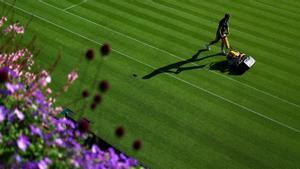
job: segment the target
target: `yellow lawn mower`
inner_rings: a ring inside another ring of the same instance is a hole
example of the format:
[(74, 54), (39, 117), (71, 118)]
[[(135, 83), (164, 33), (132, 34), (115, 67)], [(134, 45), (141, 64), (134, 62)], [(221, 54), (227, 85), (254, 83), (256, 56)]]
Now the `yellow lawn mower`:
[(250, 68), (255, 64), (256, 60), (251, 56), (246, 55), (246, 54), (233, 49), (232, 47), (231, 49), (228, 39), (226, 35), (223, 39), (222, 37), (222, 41), (226, 48), (229, 49), (229, 50), (226, 56), (229, 66), (230, 66), (235, 69), (242, 70), (244, 71), (249, 69)]

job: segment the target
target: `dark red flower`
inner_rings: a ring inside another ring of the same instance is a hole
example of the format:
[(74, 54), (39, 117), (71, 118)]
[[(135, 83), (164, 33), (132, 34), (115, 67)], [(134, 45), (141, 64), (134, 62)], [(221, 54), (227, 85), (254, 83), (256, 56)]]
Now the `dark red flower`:
[(94, 96), (94, 103), (98, 104), (99, 103), (103, 100), (102, 99), (101, 95), (98, 94)]
[(90, 129), (90, 124), (89, 120), (86, 119), (86, 118), (83, 118), (79, 119), (78, 123), (77, 126), (78, 124), (78, 129), (81, 133), (85, 133), (89, 131)]
[(9, 79), (9, 77), (7, 69), (3, 68), (1, 68), (0, 71), (0, 83), (4, 83), (8, 81)]
[(136, 150), (140, 150), (142, 146), (142, 144), (141, 140), (137, 139), (133, 144), (133, 149)]
[(90, 107), (92, 110), (95, 110), (97, 106), (97, 102), (96, 104), (95, 102), (91, 104)]
[(103, 57), (104, 56), (105, 56), (109, 54), (111, 50), (110, 45), (108, 43), (104, 43), (101, 48), (100, 51)]
[(86, 90), (85, 89), (82, 93), (82, 97), (85, 98), (87, 98), (89, 96), (89, 92)]
[(88, 60), (92, 60), (94, 58), (95, 54), (93, 49), (89, 49), (88, 51), (87, 49), (86, 56), (87, 61)]
[(99, 87), (100, 91), (105, 92), (109, 89), (109, 85), (108, 81), (104, 80), (100, 82)]
[(117, 137), (122, 137), (125, 133), (125, 129), (123, 127), (119, 126), (118, 128), (117, 126), (115, 133)]

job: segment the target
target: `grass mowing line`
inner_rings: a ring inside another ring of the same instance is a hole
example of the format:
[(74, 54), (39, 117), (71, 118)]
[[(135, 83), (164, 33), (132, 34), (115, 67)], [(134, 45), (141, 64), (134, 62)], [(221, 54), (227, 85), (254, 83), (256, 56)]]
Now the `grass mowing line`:
[[(83, 0), (83, 1), (77, 4), (72, 5), (62, 10), (66, 11), (70, 9), (78, 6), (82, 4), (87, 2), (87, 0)], [(41, 1), (43, 0), (39, 0)]]
[[(244, 109), (259, 116), (271, 121), (279, 125), (287, 128), (297, 133), (300, 133), (300, 130), (299, 130), (288, 125), (279, 121), (273, 119), (267, 116), (249, 108), (245, 106), (239, 104), (226, 98), (208, 90), (198, 86), (194, 84), (182, 79), (175, 76), (176, 75), (166, 74), (171, 77), (172, 77), (177, 80), (187, 84), (204, 92), (214, 96), (225, 101), (243, 109)], [(39, 19), (55, 26), (66, 31), (82, 38), (99, 45), (104, 45), (98, 42), (73, 31), (62, 26), (54, 23), (42, 17), (29, 12), (26, 10), (3, 1), (4, 0), (1, 0), (1, 2), (12, 7), (24, 12)], [(155, 70), (156, 68), (150, 65), (121, 52), (117, 50), (113, 49), (111, 50), (113, 51), (128, 58), (146, 66), (147, 66)]]
[[(66, 13), (74, 16), (84, 20), (91, 23), (95, 25), (103, 28), (110, 31), (127, 38), (142, 44), (151, 48), (159, 51), (174, 57), (181, 60), (185, 60), (185, 59), (167, 51), (163, 49), (161, 49), (145, 42), (143, 42), (135, 38), (117, 31), (113, 29), (100, 24), (92, 21), (83, 17), (67, 11), (59, 8), (55, 6), (43, 1), (44, 0), (39, 0), (39, 2), (43, 3), (49, 6), (62, 11)], [(208, 70), (208, 71), (227, 79), (235, 82), (245, 86), (249, 88), (257, 91), (286, 103), (296, 107), (300, 109), (300, 105), (297, 104), (282, 98), (278, 96), (272, 94), (260, 89), (256, 88), (255, 87), (240, 81), (224, 75), (220, 73), (210, 70)], [(192, 64), (196, 66), (200, 66), (199, 64), (193, 63)]]

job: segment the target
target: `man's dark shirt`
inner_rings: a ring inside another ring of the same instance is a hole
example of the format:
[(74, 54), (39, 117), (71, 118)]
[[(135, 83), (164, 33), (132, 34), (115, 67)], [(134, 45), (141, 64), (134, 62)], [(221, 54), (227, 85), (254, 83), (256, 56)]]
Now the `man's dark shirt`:
[(221, 33), (227, 32), (228, 30), (228, 25), (229, 27), (228, 20), (225, 19), (227, 18), (222, 18), (224, 19), (220, 20), (217, 32), (217, 35), (221, 36), (220, 31), (221, 29)]

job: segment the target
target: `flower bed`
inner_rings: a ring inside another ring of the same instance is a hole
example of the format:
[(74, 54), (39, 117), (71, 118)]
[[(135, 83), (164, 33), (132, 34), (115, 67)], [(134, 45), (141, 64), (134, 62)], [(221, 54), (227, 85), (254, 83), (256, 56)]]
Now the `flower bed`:
[[(37, 168), (41, 169), (50, 168), (91, 168), (95, 169), (108, 168), (122, 169), (133, 168), (138, 168), (138, 164), (137, 160), (116, 152), (113, 148), (102, 150), (95, 144), (83, 144), (88, 137), (89, 123), (83, 118), (76, 123), (65, 117), (59, 117), (58, 114), (62, 111), (62, 107), (54, 107), (55, 97), (52, 97), (52, 91), (48, 84), (52, 82), (51, 75), (51, 71), (43, 70), (37, 73), (31, 70), (34, 64), (33, 53), (27, 48), (20, 48), (19, 44), (15, 44), (13, 40), (24, 33), (25, 28), (18, 23), (7, 24), (7, 17), (2, 17), (0, 21), (0, 30), (1, 42), (3, 42), (0, 47), (0, 168)], [(78, 76), (77, 71), (73, 69), (68, 76), (68, 80), (63, 87), (62, 92), (66, 92)], [(109, 55), (110, 47), (106, 43), (101, 50), (103, 56)], [(104, 92), (109, 88), (108, 82), (104, 81), (100, 84), (99, 88)], [(89, 50), (86, 57), (91, 60), (94, 54), (93, 50)], [(94, 103), (101, 102), (101, 97), (94, 97)], [(82, 97), (87, 97), (89, 93), (85, 90)], [(62, 93), (58, 92), (58, 95)]]

